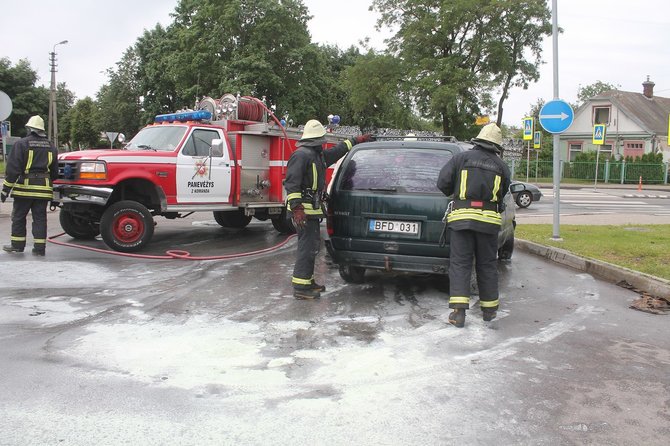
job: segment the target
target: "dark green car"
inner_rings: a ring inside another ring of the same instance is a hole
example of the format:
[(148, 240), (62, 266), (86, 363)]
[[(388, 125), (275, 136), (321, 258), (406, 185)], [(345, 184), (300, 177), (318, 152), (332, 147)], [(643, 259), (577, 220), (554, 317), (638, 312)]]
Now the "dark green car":
[[(422, 273), (447, 274), (449, 263), (449, 244), (441, 242), (444, 226), (442, 220), (450, 200), (435, 186), (440, 170), (454, 154), (465, 150), (456, 143), (428, 141), (377, 141), (356, 145), (346, 156), (332, 178), (327, 206), (327, 227), (329, 238), (326, 242), (328, 252), (339, 267), (340, 274), (346, 282), (362, 283), (366, 269)], [(505, 198), (505, 210), (499, 238), (499, 259), (511, 259), (514, 243), (514, 202), (510, 193)]]

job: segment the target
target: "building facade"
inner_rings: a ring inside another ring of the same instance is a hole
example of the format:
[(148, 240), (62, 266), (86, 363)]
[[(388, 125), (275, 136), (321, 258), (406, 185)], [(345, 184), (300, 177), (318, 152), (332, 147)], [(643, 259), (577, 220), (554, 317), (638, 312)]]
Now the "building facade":
[[(654, 83), (648, 79), (642, 84), (643, 89), (642, 93), (613, 90), (605, 92), (588, 100), (576, 110), (573, 123), (569, 129), (560, 135), (561, 160), (573, 161), (578, 153), (600, 150), (600, 155), (609, 155), (618, 160), (625, 157), (638, 157), (646, 153), (662, 153), (664, 162), (670, 161), (670, 150), (668, 146), (668, 130), (670, 123), (670, 98), (658, 97), (653, 95)], [(601, 145), (593, 145), (593, 131), (596, 124), (606, 124), (605, 144)]]

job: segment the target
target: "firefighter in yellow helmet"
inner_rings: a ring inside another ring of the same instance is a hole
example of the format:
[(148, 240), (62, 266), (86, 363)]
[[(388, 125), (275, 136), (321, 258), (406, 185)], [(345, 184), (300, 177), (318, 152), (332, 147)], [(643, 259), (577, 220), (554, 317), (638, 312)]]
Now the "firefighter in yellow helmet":
[(449, 322), (457, 327), (463, 327), (465, 322), (465, 311), (469, 308), (470, 294), (470, 283), (473, 261), (475, 261), (480, 304), (484, 320), (489, 321), (495, 318), (499, 304), (497, 262), (498, 233), (501, 226), (501, 214), (504, 209), (503, 199), (510, 186), (510, 170), (499, 156), (502, 152), (502, 136), (500, 128), (492, 122), (484, 127), (476, 137), (470, 141), (475, 145), (472, 149), (454, 155), (441, 170), (437, 183), (438, 188), (447, 196), (452, 196), (452, 209), (447, 218), (449, 234), (450, 256), (449, 274), (450, 286), (450, 296), (449, 305), (453, 310), (449, 316)]
[(43, 119), (39, 115), (32, 116), (26, 125), (27, 136), (16, 142), (11, 151), (7, 160), (5, 176), (0, 195), (0, 199), (3, 203), (11, 193), (13, 200), (11, 239), (11, 244), (3, 246), (3, 250), (10, 253), (24, 252), (26, 244), (26, 218), (28, 213), (32, 213), (32, 232), (34, 244), (32, 253), (41, 256), (45, 255), (47, 231), (47, 205), (53, 197), (52, 183), (58, 176), (57, 150), (47, 138)]
[(318, 120), (310, 120), (305, 124), (303, 133), (296, 150), (289, 159), (284, 184), (287, 196), (287, 207), (298, 235), (298, 242), (296, 260), (291, 281), (294, 289), (294, 297), (298, 299), (312, 299), (319, 298), (321, 292), (325, 291), (325, 286), (315, 283), (314, 272), (315, 259), (321, 248), (320, 222), (324, 215), (323, 208), (326, 186), (326, 169), (344, 156), (355, 144), (370, 141), (374, 138), (369, 134), (346, 139), (333, 147), (324, 150), (326, 130)]

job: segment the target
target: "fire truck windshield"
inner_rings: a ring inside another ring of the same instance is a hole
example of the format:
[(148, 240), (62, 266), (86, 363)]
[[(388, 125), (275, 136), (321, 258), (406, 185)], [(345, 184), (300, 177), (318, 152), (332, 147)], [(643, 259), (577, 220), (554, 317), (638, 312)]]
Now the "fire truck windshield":
[(149, 150), (154, 151), (174, 151), (183, 137), (188, 127), (177, 125), (161, 125), (143, 128), (125, 147), (126, 150), (135, 151)]

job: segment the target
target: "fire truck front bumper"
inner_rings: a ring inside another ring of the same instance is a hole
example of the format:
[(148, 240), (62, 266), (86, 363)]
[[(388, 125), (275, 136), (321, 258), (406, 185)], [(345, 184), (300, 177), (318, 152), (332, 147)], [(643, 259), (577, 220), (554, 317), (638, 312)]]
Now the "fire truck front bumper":
[(57, 184), (53, 186), (54, 195), (53, 200), (64, 204), (70, 203), (91, 204), (103, 206), (106, 204), (112, 194), (113, 188), (85, 186), (65, 184)]

